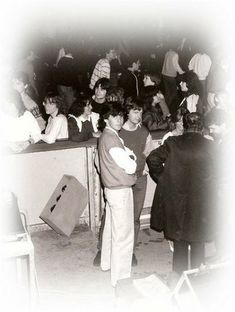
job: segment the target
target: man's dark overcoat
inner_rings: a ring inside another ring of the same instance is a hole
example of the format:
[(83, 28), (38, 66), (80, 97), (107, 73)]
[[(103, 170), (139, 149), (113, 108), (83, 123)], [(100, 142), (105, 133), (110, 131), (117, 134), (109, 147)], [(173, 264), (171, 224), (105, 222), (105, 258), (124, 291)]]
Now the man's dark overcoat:
[(151, 227), (159, 231), (163, 231), (165, 238), (172, 240), (182, 240), (190, 242), (202, 242), (209, 241), (214, 239), (215, 231), (216, 201), (217, 167), (214, 142), (204, 138), (200, 133), (189, 132), (180, 136), (170, 137), (165, 141), (163, 145), (151, 152), (147, 159), (151, 177), (157, 184), (152, 207), (151, 216)]

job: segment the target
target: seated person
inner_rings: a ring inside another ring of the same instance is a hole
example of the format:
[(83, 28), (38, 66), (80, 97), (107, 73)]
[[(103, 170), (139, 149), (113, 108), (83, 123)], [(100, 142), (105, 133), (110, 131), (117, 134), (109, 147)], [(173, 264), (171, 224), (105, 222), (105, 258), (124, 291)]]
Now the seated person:
[(91, 106), (92, 104), (92, 111), (99, 114), (101, 113), (103, 108), (105, 104), (107, 104), (106, 96), (108, 91), (110, 87), (110, 80), (106, 78), (100, 78), (100, 79), (96, 81), (94, 88), (94, 94), (92, 97)]
[[(164, 96), (159, 87), (159, 85), (154, 85), (148, 84), (141, 89), (140, 97), (144, 99), (151, 97), (154, 95), (154, 105), (158, 104), (161, 110), (163, 115), (163, 119), (170, 116), (170, 113), (164, 97)], [(156, 92), (157, 89), (157, 94)]]
[(0, 117), (1, 133), (1, 143), (4, 148), (8, 147), (15, 152), (20, 152), (27, 148), (30, 144), (38, 142), (41, 138), (41, 131), (37, 122), (34, 116), (28, 111), (26, 109), (22, 101), (22, 100), (17, 92), (13, 92), (6, 94), (5, 100), (2, 101)]
[(55, 92), (50, 91), (46, 96), (43, 103), (46, 113), (51, 116), (49, 117), (45, 131), (45, 135), (43, 133), (41, 139), (45, 142), (50, 144), (55, 142), (57, 140), (64, 139), (68, 139), (68, 122), (66, 117), (63, 113), (64, 103), (62, 98)]
[(29, 84), (27, 74), (23, 72), (18, 72), (16, 73), (15, 73), (12, 80), (13, 86), (13, 87), (20, 95), (24, 105), (27, 110), (32, 113), (32, 114), (36, 119), (38, 123), (41, 130), (41, 131), (45, 129), (45, 125), (46, 123), (41, 114), (39, 107), (36, 102), (36, 95), (34, 90)]
[(68, 125), (69, 139), (73, 141), (79, 142), (86, 141), (93, 137), (98, 137), (100, 133), (98, 132), (97, 125), (99, 117), (99, 114), (92, 112), (92, 108), (89, 97), (85, 96), (81, 96), (75, 100), (69, 110), (68, 119)]
[[(143, 110), (142, 121), (143, 125), (145, 125), (149, 131), (160, 130), (165, 130), (168, 128), (168, 124), (165, 118), (169, 115), (169, 111), (167, 106), (164, 100), (164, 97), (157, 87), (153, 86), (147, 86), (149, 87), (145, 87), (145, 94), (140, 97), (143, 102)], [(164, 112), (163, 111), (162, 106), (165, 107)]]

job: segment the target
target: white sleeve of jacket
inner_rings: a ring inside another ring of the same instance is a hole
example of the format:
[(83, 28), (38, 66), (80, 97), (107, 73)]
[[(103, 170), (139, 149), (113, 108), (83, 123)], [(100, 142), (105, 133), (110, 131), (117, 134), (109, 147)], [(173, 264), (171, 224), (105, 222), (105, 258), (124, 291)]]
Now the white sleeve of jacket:
[(124, 169), (127, 174), (134, 174), (136, 170), (136, 165), (137, 167), (136, 161), (129, 156), (128, 152), (121, 148), (117, 147), (114, 147), (110, 149), (109, 152), (113, 159), (120, 168)]

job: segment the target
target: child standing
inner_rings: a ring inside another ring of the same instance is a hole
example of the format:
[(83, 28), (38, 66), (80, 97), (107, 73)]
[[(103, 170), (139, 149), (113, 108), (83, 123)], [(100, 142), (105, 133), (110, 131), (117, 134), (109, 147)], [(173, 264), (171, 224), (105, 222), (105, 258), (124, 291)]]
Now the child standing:
[(105, 224), (102, 241), (101, 262), (101, 269), (105, 271), (111, 269), (111, 284), (115, 287), (118, 280), (130, 277), (134, 237), (133, 204), (133, 199), (132, 186), (136, 181), (135, 170), (136, 172), (136, 158), (133, 152), (124, 146), (123, 140), (119, 137), (118, 132), (121, 128), (123, 124), (123, 110), (120, 104), (116, 103), (109, 103), (106, 108), (106, 112), (103, 115), (101, 121), (105, 121), (106, 125), (100, 138), (98, 147), (100, 166), (100, 171), (101, 177), (104, 187), (104, 192), (106, 199), (106, 211)]

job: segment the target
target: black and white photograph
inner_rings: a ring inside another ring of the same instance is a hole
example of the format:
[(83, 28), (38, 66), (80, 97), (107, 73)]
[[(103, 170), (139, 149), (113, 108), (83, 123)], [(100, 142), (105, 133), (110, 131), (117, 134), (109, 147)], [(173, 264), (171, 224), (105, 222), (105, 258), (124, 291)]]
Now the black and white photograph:
[(229, 312), (234, 310), (235, 260), (235, 200), (234, 196), (235, 158), (235, 100), (234, 96), (235, 8), (232, 0), (209, 0), (96, 0), (8, 0), (1, 5), (0, 126), (0, 162), (1, 166), (0, 197), (0, 309), (5, 312), (100, 312), (133, 312), (155, 310), (166, 312)]

